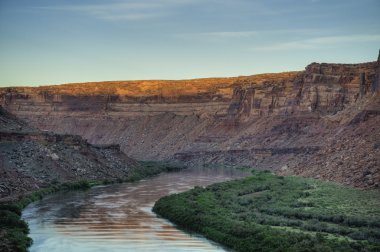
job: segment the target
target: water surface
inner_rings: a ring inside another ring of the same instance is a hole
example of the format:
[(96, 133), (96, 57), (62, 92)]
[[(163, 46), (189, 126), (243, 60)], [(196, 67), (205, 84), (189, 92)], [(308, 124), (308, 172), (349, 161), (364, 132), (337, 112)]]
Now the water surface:
[(116, 251), (165, 251), (172, 252), (189, 251), (225, 251), (223, 248), (202, 237), (186, 233), (178, 229), (171, 223), (155, 215), (151, 210), (154, 204), (160, 197), (170, 194), (185, 191), (196, 186), (203, 186), (244, 176), (245, 174), (236, 170), (214, 169), (194, 170), (163, 174), (148, 180), (132, 183), (95, 187), (87, 191), (80, 191), (56, 194), (28, 206), (23, 212), (23, 218), (29, 223), (30, 235), (34, 242), (29, 251), (46, 251), (50, 252), (59, 251)]

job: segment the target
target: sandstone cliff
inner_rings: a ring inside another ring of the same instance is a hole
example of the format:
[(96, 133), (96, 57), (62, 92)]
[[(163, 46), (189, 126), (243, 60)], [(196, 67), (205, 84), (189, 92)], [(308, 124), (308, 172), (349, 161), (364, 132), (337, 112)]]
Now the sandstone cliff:
[(89, 144), (79, 136), (65, 135), (58, 135), (46, 132), (42, 132), (33, 128), (5, 111), (0, 106), (0, 201), (7, 201), (55, 183), (57, 184), (70, 181), (87, 180), (97, 180), (122, 178), (127, 176), (131, 168), (138, 168), (139, 164), (134, 160), (128, 157), (119, 150), (119, 146), (94, 146)]
[(179, 160), (190, 165), (219, 164), (236, 165), (249, 165), (264, 169), (270, 169), (285, 174), (297, 174), (330, 180), (361, 187), (380, 187), (380, 129), (379, 61), (360, 64), (339, 64), (313, 63), (306, 67), (305, 71), (226, 78), (201, 79), (178, 81), (129, 81), (70, 84), (32, 88), (0, 88), (0, 102), (7, 110), (30, 123), (34, 127), (59, 133), (81, 135), (92, 144), (119, 144), (124, 152), (134, 158), (144, 160)]

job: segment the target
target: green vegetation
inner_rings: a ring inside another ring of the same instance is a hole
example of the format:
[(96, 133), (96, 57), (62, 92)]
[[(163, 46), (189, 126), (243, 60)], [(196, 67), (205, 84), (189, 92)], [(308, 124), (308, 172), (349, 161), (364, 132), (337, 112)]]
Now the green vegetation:
[(0, 251), (27, 251), (27, 248), (32, 244), (32, 240), (28, 237), (29, 229), (28, 225), (25, 221), (21, 219), (22, 210), (29, 204), (33, 202), (41, 199), (45, 196), (59, 191), (78, 190), (88, 189), (97, 183), (82, 180), (76, 182), (51, 185), (49, 188), (41, 189), (23, 197), (18, 201), (5, 204), (0, 204)]
[(143, 179), (158, 175), (159, 174), (163, 172), (174, 172), (179, 171), (185, 168), (185, 167), (177, 165), (173, 165), (168, 163), (163, 162), (149, 161), (140, 161), (141, 165), (142, 163), (142, 168), (136, 168), (131, 170), (127, 178), (124, 179), (123, 182), (134, 182)]
[(0, 205), (0, 223), (1, 227), (0, 232), (0, 247), (1, 251), (26, 251), (31, 244), (32, 243), (31, 239), (27, 236), (29, 229), (27, 223), (21, 220), (21, 209), (20, 209), (14, 205)]
[(60, 184), (57, 180), (53, 181), (49, 187), (31, 193), (19, 199), (18, 201), (0, 204), (0, 251), (4, 252), (9, 251), (27, 251), (28, 247), (32, 245), (32, 239), (28, 237), (29, 229), (28, 225), (25, 221), (21, 219), (22, 210), (29, 204), (35, 201), (40, 200), (47, 195), (61, 191), (80, 190), (85, 190), (97, 185), (127, 182), (134, 182), (145, 178), (154, 176), (164, 172), (169, 172), (178, 171), (184, 168), (184, 167), (175, 166), (164, 163), (151, 161), (153, 162), (141, 162), (141, 166), (135, 168), (131, 168), (129, 175), (125, 178), (119, 178), (115, 180), (93, 181), (82, 180), (74, 182), (68, 182)]
[(154, 206), (153, 211), (177, 224), (186, 230), (200, 233), (211, 239), (237, 251), (380, 251), (380, 191), (364, 191), (315, 180), (298, 177), (288, 177), (276, 176), (268, 172), (253, 171), (254, 175), (243, 179), (211, 185), (205, 188), (197, 187), (187, 192), (172, 195), (161, 198)]

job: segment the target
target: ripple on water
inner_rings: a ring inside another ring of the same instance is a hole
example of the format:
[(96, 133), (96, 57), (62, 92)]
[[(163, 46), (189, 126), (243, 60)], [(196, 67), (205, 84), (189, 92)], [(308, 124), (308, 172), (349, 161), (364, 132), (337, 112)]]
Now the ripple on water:
[(85, 251), (124, 251), (163, 251), (167, 252), (196, 251), (224, 251), (224, 249), (201, 237), (188, 234), (178, 229), (169, 222), (156, 216), (151, 210), (156, 200), (165, 195), (181, 192), (197, 186), (203, 186), (213, 183), (235, 178), (244, 175), (232, 173), (221, 173), (214, 170), (208, 171), (184, 172), (165, 174), (152, 179), (135, 183), (97, 187), (85, 192), (74, 192), (54, 195), (27, 207), (23, 213), (23, 217), (29, 224), (31, 230), (30, 235), (34, 241), (30, 251)]

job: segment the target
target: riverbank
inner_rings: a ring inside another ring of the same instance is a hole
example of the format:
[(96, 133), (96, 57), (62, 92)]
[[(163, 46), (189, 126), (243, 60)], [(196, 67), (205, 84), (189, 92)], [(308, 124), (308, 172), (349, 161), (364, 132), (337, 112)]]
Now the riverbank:
[(41, 199), (45, 196), (56, 192), (74, 190), (85, 190), (98, 185), (103, 185), (117, 183), (132, 182), (158, 175), (163, 172), (172, 172), (184, 169), (184, 167), (170, 165), (165, 163), (155, 162), (140, 162), (140, 166), (130, 170), (128, 176), (114, 180), (105, 179), (103, 180), (82, 180), (57, 184), (59, 183), (53, 183), (43, 189), (37, 190), (17, 200), (9, 202), (0, 203), (0, 251), (27, 251), (28, 247), (32, 245), (32, 240), (28, 237), (29, 229), (28, 225), (25, 221), (21, 219), (21, 212), (28, 204)]
[(380, 195), (378, 191), (365, 191), (320, 181), (298, 177), (288, 177), (276, 176), (268, 172), (261, 172), (255, 171), (253, 176), (239, 180), (215, 184), (205, 188), (197, 187), (187, 192), (164, 197), (157, 201), (153, 209), (159, 215), (170, 220), (185, 230), (199, 233), (236, 251), (380, 251)]
[(217, 252), (225, 251), (221, 247), (199, 235), (193, 235), (179, 229), (171, 223), (152, 212), (152, 208), (155, 202), (164, 196), (174, 193), (184, 192), (198, 186), (205, 186), (216, 183), (244, 177), (248, 174), (239, 170), (218, 167), (220, 169), (189, 168), (178, 172), (164, 173), (151, 178), (132, 183), (115, 184), (107, 186), (99, 186), (86, 191), (74, 191), (51, 195), (35, 203), (31, 204), (23, 210), (22, 217), (29, 225), (30, 231), (29, 235), (33, 240), (33, 245), (28, 249), (32, 252), (48, 251), (53, 252), (69, 251), (74, 252), (89, 252), (93, 251), (116, 252), (155, 252), (159, 251), (168, 252)]

